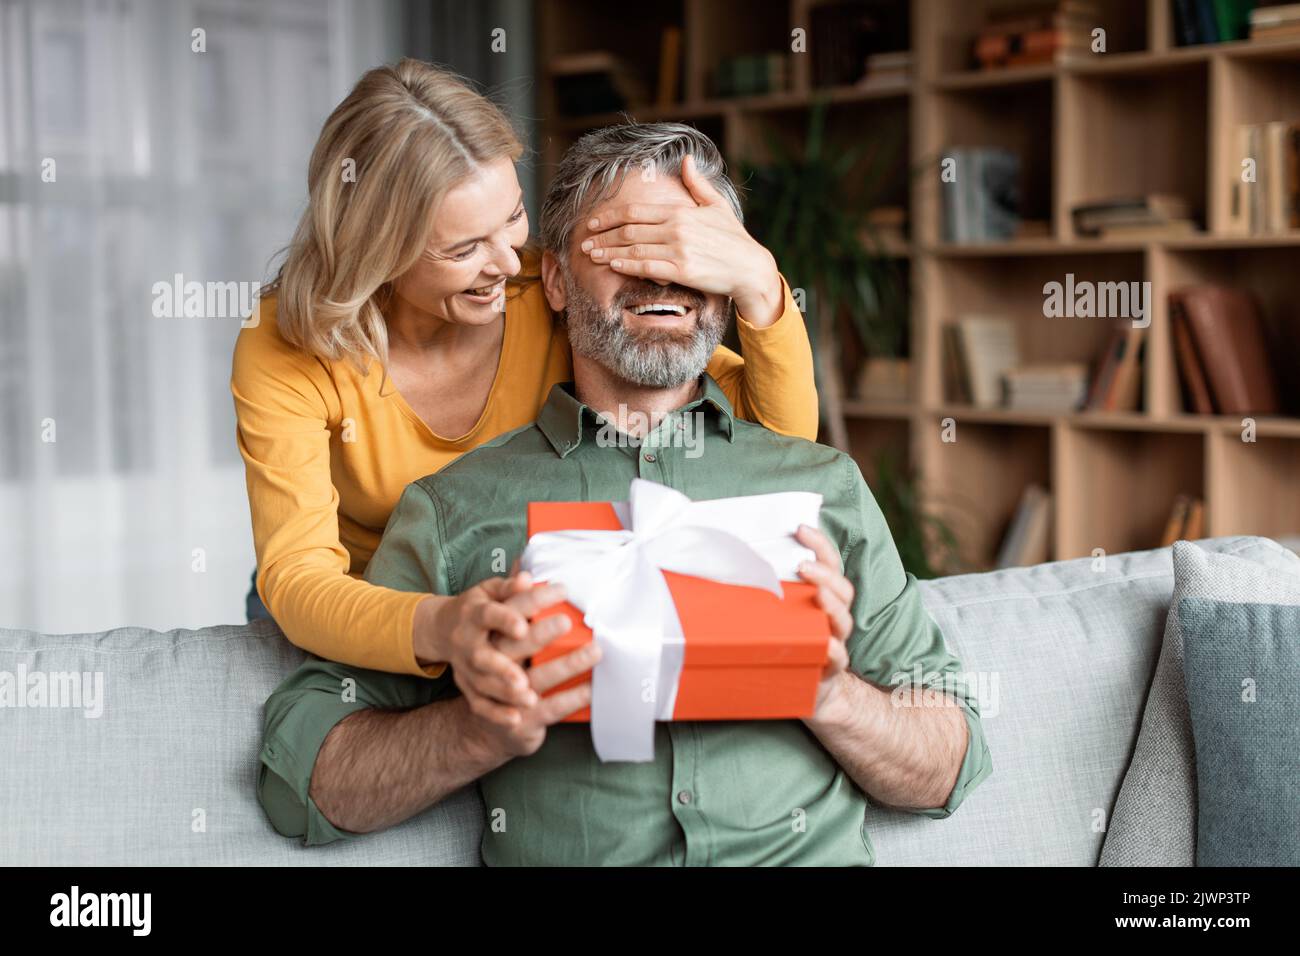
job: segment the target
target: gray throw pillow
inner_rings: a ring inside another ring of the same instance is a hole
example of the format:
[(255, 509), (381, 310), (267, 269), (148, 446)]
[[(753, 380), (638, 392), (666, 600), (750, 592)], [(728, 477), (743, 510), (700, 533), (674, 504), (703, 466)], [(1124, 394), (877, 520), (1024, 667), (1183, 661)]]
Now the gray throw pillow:
[(1179, 603), (1188, 596), (1228, 602), (1300, 605), (1300, 557), (1269, 540), (1254, 538), (1236, 553), (1209, 553), (1189, 542), (1176, 542), (1172, 549), (1175, 583), (1161, 651), (1150, 688), (1134, 752), (1112, 812), (1099, 861), (1100, 866), (1195, 866), (1196, 857), (1196, 786), (1194, 745), (1183, 671), (1183, 640), (1178, 613)]
[(1184, 673), (1195, 745), (1198, 806), (1196, 860), (1198, 866), (1300, 866), (1300, 607), (1222, 602), (1190, 597), (1180, 601), (1179, 614), (1184, 643)]

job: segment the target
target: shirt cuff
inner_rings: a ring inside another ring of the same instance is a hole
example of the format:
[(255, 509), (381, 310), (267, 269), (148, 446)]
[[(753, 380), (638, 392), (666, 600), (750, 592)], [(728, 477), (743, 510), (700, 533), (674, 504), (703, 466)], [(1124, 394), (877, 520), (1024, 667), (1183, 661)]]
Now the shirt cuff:
[(445, 662), (422, 665), (414, 652), (414, 632), (416, 608), (427, 594), (411, 593), (412, 599), (404, 617), (405, 626), (399, 638), (400, 644), (398, 652), (401, 656), (402, 666), (392, 669), (396, 672), (431, 678), (437, 678), (443, 675), (447, 667)]
[(341, 694), (306, 688), (274, 694), (267, 704), (267, 732), (260, 755), (261, 765), (258, 784), (259, 798), (275, 829), (285, 836), (303, 838), (306, 845), (313, 846), (355, 836), (332, 825), (318, 809), (309, 795), (312, 774), (320, 748), (334, 726), (351, 714), (367, 707), (362, 701), (344, 701)]
[(916, 814), (937, 819), (945, 818), (952, 815), (965, 799), (966, 795), (988, 776), (992, 769), (991, 756), (988, 749), (980, 718), (965, 700), (958, 702), (964, 712), (968, 730), (968, 740), (965, 755), (956, 781), (944, 807), (917, 809), (909, 810)]

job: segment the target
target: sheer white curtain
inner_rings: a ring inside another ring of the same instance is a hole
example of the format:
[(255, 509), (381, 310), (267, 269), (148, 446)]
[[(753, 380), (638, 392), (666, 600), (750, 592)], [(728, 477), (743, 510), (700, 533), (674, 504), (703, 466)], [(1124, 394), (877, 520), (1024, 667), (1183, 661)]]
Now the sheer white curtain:
[(138, 625), (163, 629), (242, 621), (253, 554), (242, 465), (235, 443), (228, 373), (239, 317), (159, 318), (153, 309), (156, 282), (257, 283), (266, 279), (268, 258), (287, 241), (305, 198), (306, 162), (320, 123), (363, 70), (394, 58), (396, 7), (390, 3), (355, 0), (0, 0), (0, 627), (26, 627), (53, 633)]

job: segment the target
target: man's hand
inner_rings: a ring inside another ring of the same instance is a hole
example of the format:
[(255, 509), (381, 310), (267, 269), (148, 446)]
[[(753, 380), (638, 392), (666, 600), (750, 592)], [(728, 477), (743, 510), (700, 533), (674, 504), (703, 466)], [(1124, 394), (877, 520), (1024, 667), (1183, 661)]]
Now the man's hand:
[(854, 597), (854, 586), (842, 573), (840, 556), (828, 538), (818, 529), (803, 524), (796, 534), (796, 540), (814, 552), (817, 560), (805, 563), (799, 568), (802, 579), (818, 587), (817, 601), (830, 618), (832, 633), (827, 662), (819, 683), (813, 719), (820, 718), (839, 704), (843, 677), (849, 662), (846, 644), (854, 625), (851, 608)]
[(588, 224), (594, 234), (582, 242), (581, 249), (597, 264), (607, 264), (620, 274), (673, 282), (705, 293), (729, 296), (748, 323), (760, 327), (771, 326), (781, 316), (784, 304), (783, 288), (774, 257), (744, 229), (724, 197), (699, 173), (690, 155), (684, 157), (680, 179), (697, 205), (629, 203), (600, 211)]

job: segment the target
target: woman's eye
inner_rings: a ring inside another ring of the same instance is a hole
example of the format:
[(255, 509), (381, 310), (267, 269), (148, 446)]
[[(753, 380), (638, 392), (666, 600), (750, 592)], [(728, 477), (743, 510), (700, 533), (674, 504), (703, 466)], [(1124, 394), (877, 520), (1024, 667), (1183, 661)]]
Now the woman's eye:
[(525, 208), (521, 207), (508, 221), (512, 224), (516, 223), (523, 218), (526, 212)]
[(456, 254), (451, 257), (454, 261), (464, 261), (471, 257), (476, 250), (477, 246), (476, 245), (470, 247), (464, 252)]

